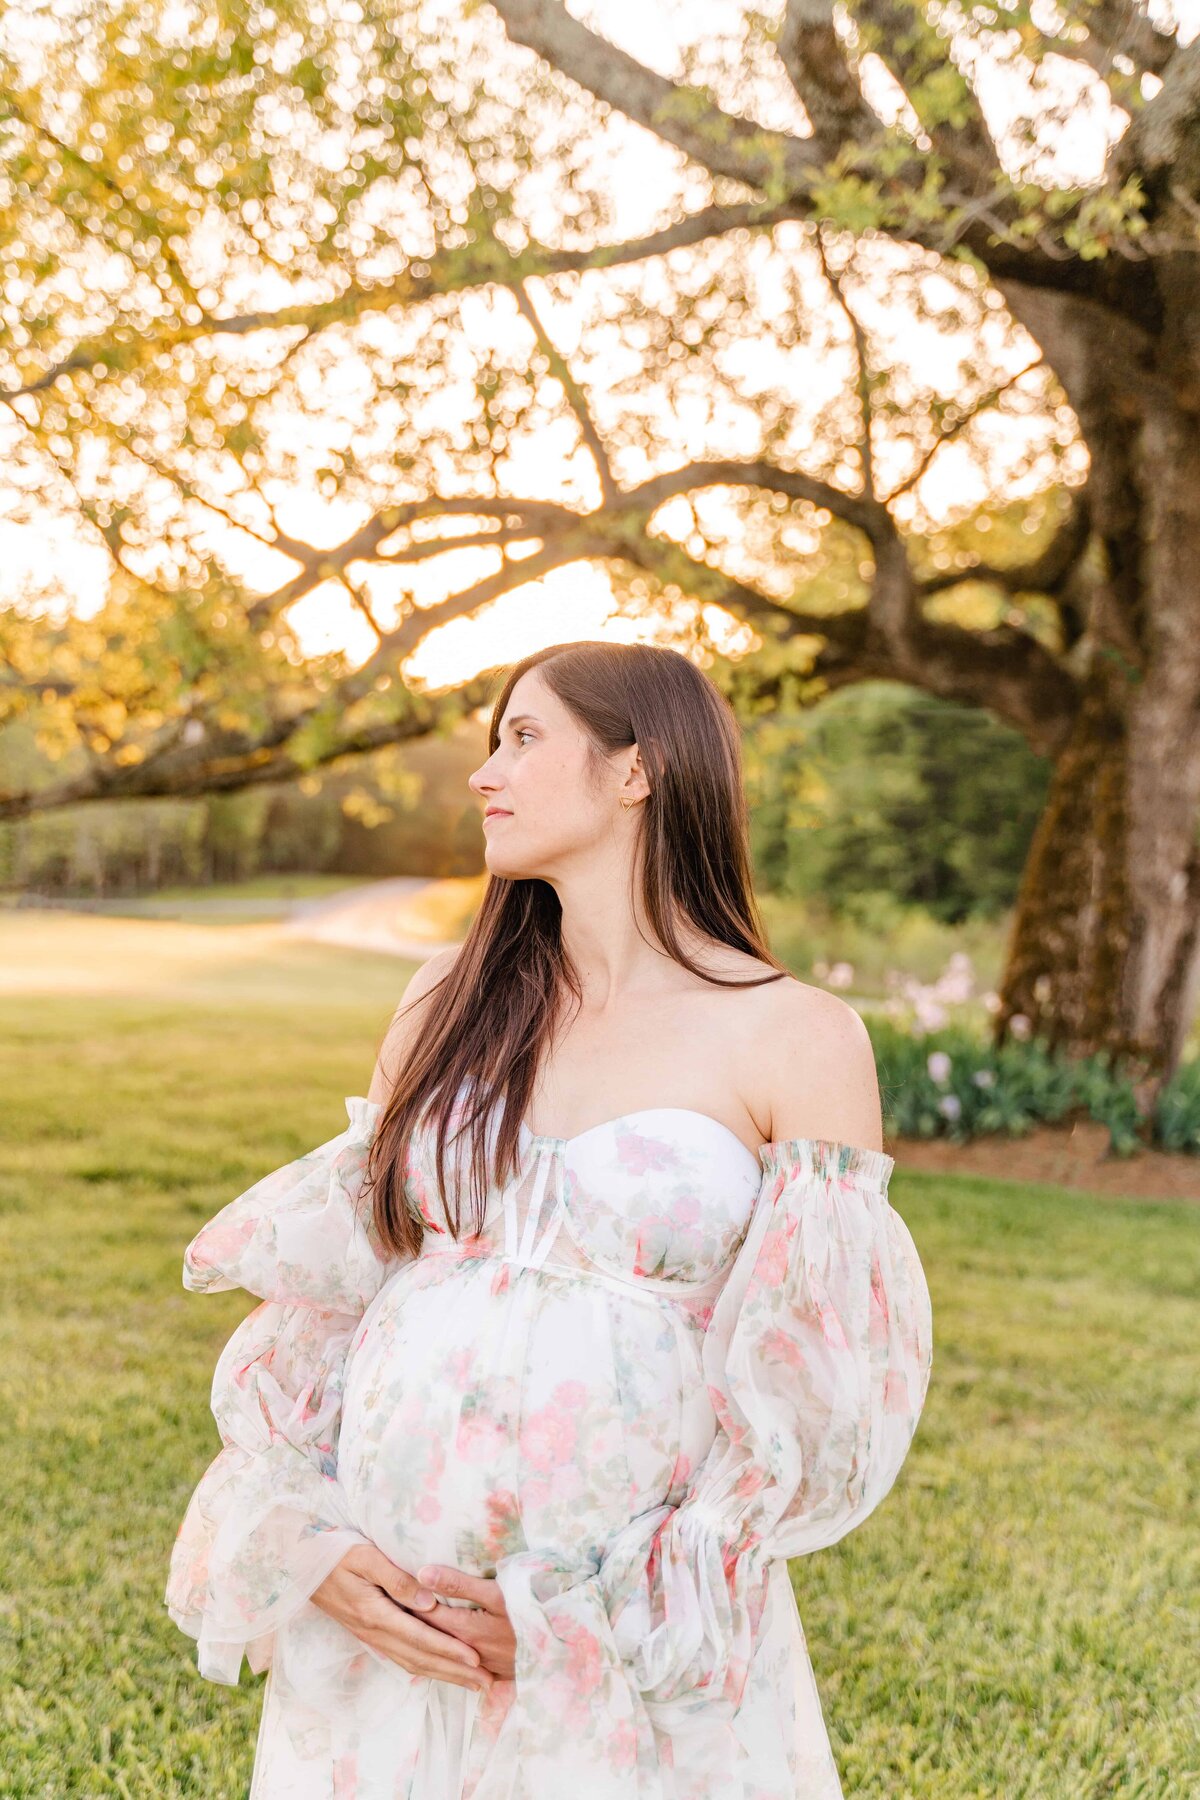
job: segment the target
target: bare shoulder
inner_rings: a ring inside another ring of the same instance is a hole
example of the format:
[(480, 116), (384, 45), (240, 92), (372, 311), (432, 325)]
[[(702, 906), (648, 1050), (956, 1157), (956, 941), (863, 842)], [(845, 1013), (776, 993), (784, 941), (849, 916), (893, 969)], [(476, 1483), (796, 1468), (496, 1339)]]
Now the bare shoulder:
[(867, 1026), (855, 1008), (835, 994), (793, 978), (778, 983), (763, 992), (771, 996), (759, 1047), (763, 1059), (760, 1083), (770, 1113), (772, 1140), (794, 1137), (825, 1138), (874, 1150), (883, 1148), (882, 1115), (874, 1052)]
[(389, 1098), (399, 1069), (403, 1064), (424, 1012), (422, 1003), (451, 971), (458, 956), (460, 946), (437, 952), (419, 964), (407, 984), (394, 1012), (379, 1050), (367, 1098), (382, 1103)]

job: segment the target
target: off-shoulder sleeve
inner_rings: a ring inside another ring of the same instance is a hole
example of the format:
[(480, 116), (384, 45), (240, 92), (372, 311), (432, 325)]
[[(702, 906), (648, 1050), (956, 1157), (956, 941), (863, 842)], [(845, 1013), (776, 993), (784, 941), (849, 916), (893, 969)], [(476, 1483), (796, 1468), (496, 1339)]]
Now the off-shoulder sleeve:
[(606, 1600), (615, 1617), (616, 1646), (629, 1658), (636, 1684), (651, 1704), (674, 1713), (721, 1697), (733, 1705), (741, 1698), (771, 1559), (798, 1557), (830, 1546), (864, 1521), (891, 1489), (904, 1462), (922, 1410), (932, 1367), (932, 1312), (927, 1282), (910, 1231), (886, 1196), (893, 1160), (884, 1153), (823, 1140), (792, 1139), (766, 1146), (763, 1182), (745, 1242), (712, 1314), (703, 1347), (705, 1375), (720, 1429), (685, 1498), (656, 1529), (645, 1564), (606, 1558)]
[(368, 1541), (352, 1522), (335, 1475), (345, 1354), (362, 1314), (395, 1264), (382, 1255), (361, 1190), (367, 1155), (380, 1109), (376, 1103), (348, 1097), (349, 1126), (328, 1142), (271, 1172), (225, 1206), (194, 1238), (184, 1254), (183, 1286), (198, 1293), (243, 1287), (262, 1301), (235, 1330), (217, 1362), (210, 1401), (223, 1445), (192, 1494), (171, 1555), (165, 1602), (174, 1622), (197, 1642), (198, 1671), (210, 1680), (236, 1684), (244, 1655), (255, 1673), (271, 1663), (276, 1630), (292, 1617), (353, 1545)]
[(668, 1730), (699, 1707), (731, 1713), (742, 1698), (773, 1559), (801, 1556), (833, 1544), (868, 1517), (894, 1484), (916, 1430), (932, 1369), (932, 1316), (929, 1292), (913, 1238), (886, 1196), (893, 1160), (884, 1153), (825, 1140), (789, 1139), (763, 1147), (763, 1177), (746, 1237), (710, 1318), (703, 1345), (704, 1373), (720, 1428), (680, 1504), (641, 1515), (609, 1540), (597, 1570), (584, 1581), (527, 1555), (498, 1571), (518, 1637), (518, 1686), (523, 1662), (535, 1684), (556, 1660), (578, 1666), (586, 1644), (604, 1717), (596, 1729), (640, 1736), (648, 1721)]

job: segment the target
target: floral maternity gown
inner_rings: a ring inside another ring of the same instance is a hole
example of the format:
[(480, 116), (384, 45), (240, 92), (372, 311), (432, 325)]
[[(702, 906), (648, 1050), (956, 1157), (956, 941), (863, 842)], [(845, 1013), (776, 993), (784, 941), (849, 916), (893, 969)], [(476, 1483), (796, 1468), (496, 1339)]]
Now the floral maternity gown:
[[(218, 1359), (211, 1399), (223, 1446), (193, 1492), (173, 1550), (165, 1599), (173, 1620), (196, 1641), (200, 1674), (219, 1683), (268, 1668), (250, 1800), (840, 1800), (841, 1791), (785, 1560), (831, 1545), (868, 1517), (896, 1481), (923, 1406), (933, 1358), (930, 1294), (911, 1234), (888, 1200), (889, 1155), (825, 1139), (782, 1138), (752, 1153), (728, 1127), (695, 1110), (649, 1106), (563, 1140), (521, 1129), (520, 1171), (489, 1194), (484, 1229), (457, 1242), (445, 1228), (434, 1171), (432, 1124), (415, 1132), (404, 1181), (428, 1229), (418, 1258), (382, 1257), (361, 1180), (380, 1105), (350, 1096), (342, 1133), (264, 1177), (223, 1208), (186, 1248), (183, 1285), (201, 1293), (240, 1287), (261, 1298)], [(350, 1547), (369, 1540), (410, 1573), (431, 1561), (498, 1578), (518, 1644), (514, 1679), (481, 1692), (403, 1671), (308, 1600)], [(449, 1146), (451, 1179), (466, 1179)]]

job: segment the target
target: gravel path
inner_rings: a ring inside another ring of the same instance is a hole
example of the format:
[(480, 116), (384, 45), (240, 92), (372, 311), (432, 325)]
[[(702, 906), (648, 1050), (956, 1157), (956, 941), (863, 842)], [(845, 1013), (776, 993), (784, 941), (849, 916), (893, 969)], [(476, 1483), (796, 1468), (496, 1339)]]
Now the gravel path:
[(324, 898), (294, 901), (281, 930), (285, 935), (380, 952), (422, 962), (442, 948), (448, 948), (457, 940), (439, 940), (406, 936), (397, 921), (407, 904), (428, 884), (424, 877), (401, 877), (369, 882)]

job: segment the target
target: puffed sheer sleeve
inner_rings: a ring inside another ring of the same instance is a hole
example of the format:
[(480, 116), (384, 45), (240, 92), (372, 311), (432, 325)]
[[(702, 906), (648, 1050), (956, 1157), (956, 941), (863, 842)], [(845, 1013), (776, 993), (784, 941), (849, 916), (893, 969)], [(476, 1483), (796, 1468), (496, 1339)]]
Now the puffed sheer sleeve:
[(184, 1251), (183, 1286), (194, 1293), (244, 1288), (261, 1302), (236, 1329), (217, 1362), (210, 1398), (222, 1445), (191, 1496), (172, 1551), (164, 1600), (174, 1622), (197, 1643), (197, 1669), (209, 1680), (237, 1684), (244, 1655), (255, 1673), (271, 1664), (276, 1630), (294, 1615), (351, 1547), (367, 1540), (354, 1526), (335, 1476), (345, 1354), (362, 1314), (396, 1264), (382, 1254), (361, 1192), (366, 1159), (381, 1107), (361, 1097), (349, 1097), (347, 1127), (334, 1138), (265, 1176), (215, 1214)]
[(924, 1402), (932, 1366), (932, 1314), (929, 1292), (913, 1238), (886, 1196), (893, 1160), (884, 1153), (826, 1140), (788, 1139), (763, 1146), (763, 1178), (745, 1238), (711, 1315), (702, 1346), (704, 1374), (718, 1422), (716, 1438), (679, 1505), (642, 1514), (607, 1542), (598, 1569), (583, 1582), (547, 1566), (499, 1571), (518, 1636), (518, 1686), (523, 1654), (535, 1681), (554, 1663), (592, 1666), (602, 1719), (596, 1729), (640, 1738), (648, 1723), (668, 1729), (701, 1708), (730, 1715), (742, 1697), (772, 1563), (829, 1547), (866, 1519), (892, 1487), (906, 1457)]

